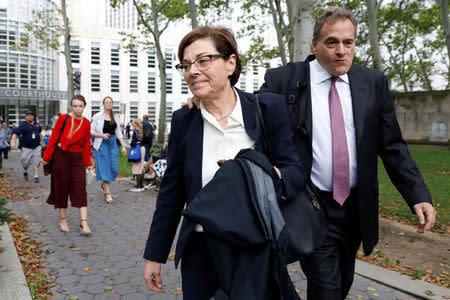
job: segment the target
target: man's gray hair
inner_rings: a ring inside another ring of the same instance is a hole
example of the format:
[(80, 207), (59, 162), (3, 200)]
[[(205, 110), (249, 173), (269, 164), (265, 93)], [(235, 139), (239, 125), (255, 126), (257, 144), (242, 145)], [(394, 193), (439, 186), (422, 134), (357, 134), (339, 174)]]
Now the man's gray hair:
[(318, 17), (314, 25), (313, 38), (317, 42), (320, 38), (321, 30), (323, 26), (326, 22), (335, 22), (341, 19), (349, 19), (352, 23), (354, 27), (355, 31), (355, 40), (357, 33), (357, 21), (352, 12), (346, 9), (341, 7), (333, 6), (334, 7), (329, 7), (325, 9), (324, 13)]

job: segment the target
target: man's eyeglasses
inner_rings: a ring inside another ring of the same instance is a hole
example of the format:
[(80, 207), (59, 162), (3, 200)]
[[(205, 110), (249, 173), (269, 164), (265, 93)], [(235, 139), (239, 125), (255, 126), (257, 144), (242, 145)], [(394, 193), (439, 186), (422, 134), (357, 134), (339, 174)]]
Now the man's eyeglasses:
[(176, 65), (175, 67), (179, 73), (180, 73), (183, 77), (185, 72), (189, 71), (192, 65), (195, 64), (196, 68), (200, 71), (204, 71), (209, 69), (211, 67), (213, 58), (224, 58), (225, 56), (221, 54), (209, 54), (211, 55), (207, 55), (196, 58), (193, 62), (184, 62)]

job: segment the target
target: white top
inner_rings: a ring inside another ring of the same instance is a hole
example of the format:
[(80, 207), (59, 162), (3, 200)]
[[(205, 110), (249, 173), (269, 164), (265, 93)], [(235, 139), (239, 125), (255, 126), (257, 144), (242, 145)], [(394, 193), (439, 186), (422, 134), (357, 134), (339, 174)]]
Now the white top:
[[(251, 148), (255, 148), (255, 141), (247, 133), (245, 129), (240, 99), (238, 94), (234, 91), (237, 99), (236, 104), (232, 112), (228, 118), (226, 128), (222, 128), (217, 120), (205, 108), (202, 102), (200, 102), (200, 108), (203, 120), (204, 120), (203, 145), (202, 168), (202, 187), (204, 187), (213, 177), (219, 167), (216, 161), (223, 160), (233, 159), (241, 149)], [(202, 227), (198, 224), (194, 226), (194, 231), (203, 231)]]
[[(332, 155), (332, 141), (331, 124), (329, 110), (329, 93), (331, 85), (331, 75), (323, 68), (317, 60), (309, 62), (310, 70), (311, 94), (312, 116), (312, 142), (313, 158), (311, 174), (311, 180), (315, 186), (324, 191), (332, 191), (332, 178), (333, 174)], [(353, 115), (351, 91), (350, 90), (348, 74), (340, 75), (335, 84), (338, 92), (342, 107), (345, 126), (349, 155), (350, 177), (350, 185), (353, 189), (357, 184), (357, 169), (354, 120)]]
[[(105, 121), (104, 116), (104, 111), (102, 110), (94, 115), (91, 122), (91, 132), (102, 133), (103, 133), (104, 121)], [(123, 138), (123, 136), (122, 132), (120, 128), (120, 122), (118, 114), (114, 114), (114, 118), (115, 122), (117, 125), (115, 130), (115, 134), (117, 139)], [(95, 137), (93, 147), (97, 150), (99, 149), (102, 142), (103, 138), (97, 137)]]

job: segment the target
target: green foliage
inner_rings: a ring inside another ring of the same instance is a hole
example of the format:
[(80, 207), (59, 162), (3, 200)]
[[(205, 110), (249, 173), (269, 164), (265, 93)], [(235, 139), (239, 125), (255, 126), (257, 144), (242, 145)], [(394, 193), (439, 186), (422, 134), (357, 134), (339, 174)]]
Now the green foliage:
[[(7, 208), (6, 207), (7, 202), (5, 198), (1, 197), (3, 198), (0, 198), (0, 225), (2, 225), (6, 223), (9, 219), (11, 215), (11, 213), (9, 209)], [(1, 234), (0, 236), (0, 241), (1, 239)]]
[(60, 26), (58, 22), (61, 11), (56, 9), (45, 9), (43, 10), (33, 10), (33, 15), (30, 22), (25, 23), (25, 27), (27, 31), (27, 35), (21, 39), (20, 44), (18, 47), (23, 48), (29, 47), (29, 43), (31, 42), (31, 38), (39, 42), (42, 48), (48, 49), (59, 50), (61, 45), (60, 44), (60, 39), (64, 32), (64, 28)]

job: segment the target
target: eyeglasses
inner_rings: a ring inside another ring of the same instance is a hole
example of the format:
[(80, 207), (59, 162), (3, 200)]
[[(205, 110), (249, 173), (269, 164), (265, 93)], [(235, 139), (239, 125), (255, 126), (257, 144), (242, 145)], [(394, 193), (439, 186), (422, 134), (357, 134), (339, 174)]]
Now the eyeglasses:
[(209, 69), (211, 67), (213, 58), (224, 58), (225, 56), (226, 55), (218, 54), (209, 54), (211, 55), (207, 55), (196, 58), (193, 62), (186, 62), (178, 64), (175, 67), (179, 73), (183, 76), (184, 76), (185, 72), (189, 71), (192, 65), (195, 64), (196, 68), (200, 71), (204, 71)]

